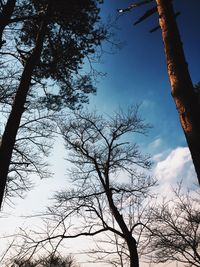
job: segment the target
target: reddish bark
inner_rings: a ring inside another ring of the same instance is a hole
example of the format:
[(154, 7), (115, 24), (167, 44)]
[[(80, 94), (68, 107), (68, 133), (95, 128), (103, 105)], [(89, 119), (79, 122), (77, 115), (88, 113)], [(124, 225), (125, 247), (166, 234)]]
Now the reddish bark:
[(171, 93), (176, 105), (177, 110), (179, 114), (181, 125), (183, 129), (191, 154), (193, 162), (197, 175), (200, 184), (200, 115), (200, 109), (188, 69), (188, 65), (186, 61), (179, 32), (177, 25), (171, 0), (156, 0), (159, 17), (159, 21), (162, 32), (162, 36), (163, 40), (167, 64), (169, 78), (171, 86)]

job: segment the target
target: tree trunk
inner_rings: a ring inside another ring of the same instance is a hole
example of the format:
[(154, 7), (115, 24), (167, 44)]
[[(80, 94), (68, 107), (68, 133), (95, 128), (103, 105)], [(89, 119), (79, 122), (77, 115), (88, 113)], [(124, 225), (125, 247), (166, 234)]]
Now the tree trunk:
[(107, 188), (105, 189), (110, 208), (114, 217), (120, 228), (123, 234), (124, 239), (126, 242), (128, 247), (130, 259), (130, 267), (139, 267), (139, 259), (138, 255), (136, 242), (134, 238), (128, 228), (124, 220), (122, 215), (119, 212), (117, 208), (114, 203), (112, 196), (112, 192), (108, 189)]
[(130, 267), (139, 267), (139, 259), (138, 255), (137, 246), (135, 239), (132, 237), (127, 239), (127, 244), (129, 249), (130, 257)]
[(1, 48), (4, 42), (3, 37), (3, 32), (6, 26), (8, 25), (14, 10), (16, 2), (16, 0), (8, 0), (6, 4), (4, 5), (3, 5), (1, 14), (0, 15), (0, 48)]
[(171, 86), (171, 93), (176, 105), (179, 114), (181, 125), (183, 129), (191, 154), (193, 162), (197, 175), (200, 184), (200, 109), (196, 95), (193, 86), (189, 72), (183, 49), (182, 44), (175, 17), (171, 0), (156, 0), (159, 17), (159, 21), (162, 32), (162, 36), (163, 40), (167, 64), (169, 78)]
[(2, 203), (6, 186), (7, 178), (13, 150), (15, 143), (16, 136), (19, 128), (22, 115), (25, 109), (24, 104), (25, 106), (27, 96), (30, 86), (33, 71), (40, 58), (41, 53), (46, 30), (48, 11), (42, 22), (37, 36), (36, 43), (35, 47), (31, 55), (27, 60), (22, 74), (19, 86), (16, 93), (11, 112), (5, 127), (0, 146), (0, 209), (2, 204)]

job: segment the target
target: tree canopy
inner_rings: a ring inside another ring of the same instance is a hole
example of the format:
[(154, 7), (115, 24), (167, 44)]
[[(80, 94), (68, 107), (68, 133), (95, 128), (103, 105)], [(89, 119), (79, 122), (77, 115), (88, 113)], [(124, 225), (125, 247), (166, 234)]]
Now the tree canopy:
[[(2, 202), (6, 186), (9, 169), (18, 132), (24, 112), (29, 109), (27, 102), (32, 102), (34, 98), (39, 103), (38, 107), (41, 111), (47, 109), (59, 110), (63, 107), (68, 107), (73, 108), (81, 103), (88, 102), (87, 94), (95, 92), (91, 77), (81, 71), (86, 59), (95, 53), (95, 49), (100, 46), (102, 41), (106, 39), (107, 33), (104, 26), (100, 25), (99, 9), (99, 5), (103, 1), (58, 1), (50, 0), (52, 1), (16, 1), (11, 17), (8, 24), (3, 31), (8, 31), (6, 37), (6, 41), (0, 52), (2, 56), (2, 76), (2, 97), (7, 98), (12, 93), (11, 104), (3, 131), (0, 148), (0, 160), (1, 164), (0, 175), (0, 204)], [(5, 84), (5, 80), (9, 75), (9, 84)], [(5, 93), (7, 87), (9, 87), (9, 94)], [(7, 6), (2, 6), (2, 17), (4, 9)], [(28, 159), (27, 164), (33, 164)], [(5, 99), (1, 99), (5, 104)]]

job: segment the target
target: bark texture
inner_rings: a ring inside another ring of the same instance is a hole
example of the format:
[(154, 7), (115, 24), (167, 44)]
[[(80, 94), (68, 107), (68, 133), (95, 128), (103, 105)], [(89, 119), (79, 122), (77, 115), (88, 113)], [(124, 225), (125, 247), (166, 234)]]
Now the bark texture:
[(0, 146), (0, 164), (1, 162), (0, 171), (0, 209), (2, 204), (5, 191), (10, 162), (12, 157), (12, 153), (15, 143), (17, 133), (19, 128), (22, 115), (25, 109), (25, 105), (27, 96), (30, 86), (33, 71), (40, 58), (41, 53), (43, 46), (47, 22), (47, 18), (50, 7), (48, 7), (46, 15), (44, 19), (41, 23), (40, 29), (39, 29), (36, 41), (35, 47), (31, 55), (27, 60), (22, 74), (19, 86), (16, 93), (11, 112), (5, 127)]
[(200, 107), (196, 96), (188, 69), (188, 65), (186, 61), (182, 44), (179, 31), (177, 26), (173, 8), (171, 0), (156, 0), (159, 17), (159, 22), (162, 32), (162, 36), (163, 40), (167, 64), (169, 78), (171, 86), (171, 93), (176, 105), (177, 110), (179, 114), (181, 125), (183, 129), (191, 154), (193, 162), (197, 175), (200, 184)]

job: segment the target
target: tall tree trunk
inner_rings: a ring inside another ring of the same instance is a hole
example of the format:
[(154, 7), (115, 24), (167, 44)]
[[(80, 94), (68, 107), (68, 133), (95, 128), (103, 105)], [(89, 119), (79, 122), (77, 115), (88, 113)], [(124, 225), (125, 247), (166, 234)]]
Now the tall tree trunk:
[(21, 118), (25, 108), (24, 107), (29, 89), (34, 68), (39, 61), (43, 45), (46, 29), (48, 13), (49, 8), (48, 6), (47, 12), (42, 22), (37, 36), (36, 43), (35, 47), (31, 55), (27, 60), (22, 74), (19, 86), (16, 93), (11, 112), (5, 127), (0, 146), (0, 209), (2, 204), (8, 175), (9, 167), (11, 161), (12, 153), (15, 143), (16, 137), (20, 124)]
[(1, 48), (4, 42), (3, 37), (3, 32), (5, 28), (9, 23), (14, 10), (16, 4), (16, 0), (8, 0), (6, 4), (4, 5), (3, 5), (1, 14), (0, 15), (0, 48)]
[(117, 208), (114, 203), (112, 196), (112, 192), (108, 188), (104, 187), (106, 192), (107, 197), (109, 204), (109, 206), (115, 219), (119, 226), (123, 234), (123, 236), (127, 244), (129, 252), (130, 260), (130, 267), (139, 267), (139, 259), (137, 249), (136, 241), (132, 235), (131, 230), (130, 232), (124, 220), (122, 215), (119, 212)]
[(127, 243), (129, 250), (130, 256), (129, 254), (130, 258), (130, 267), (139, 267), (139, 260), (136, 241), (132, 236), (127, 239)]
[(181, 125), (183, 129), (191, 154), (193, 162), (197, 175), (200, 184), (200, 107), (198, 103), (197, 98), (195, 94), (184, 53), (181, 40), (176, 21), (171, 0), (156, 0), (159, 17), (159, 21), (162, 32), (162, 36), (163, 40), (167, 64), (169, 78), (171, 86), (171, 93), (176, 105), (180, 118)]

